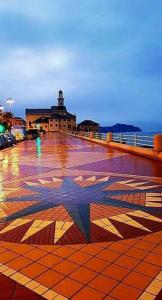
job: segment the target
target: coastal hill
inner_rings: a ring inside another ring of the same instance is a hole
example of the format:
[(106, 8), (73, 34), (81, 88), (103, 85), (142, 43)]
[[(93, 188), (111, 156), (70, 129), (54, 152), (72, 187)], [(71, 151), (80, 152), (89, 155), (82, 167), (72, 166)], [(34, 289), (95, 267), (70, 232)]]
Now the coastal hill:
[(107, 133), (108, 132), (141, 132), (142, 130), (138, 127), (131, 125), (116, 123), (118, 124), (116, 124), (112, 126), (108, 126), (104, 127), (100, 126), (99, 128), (99, 132)]

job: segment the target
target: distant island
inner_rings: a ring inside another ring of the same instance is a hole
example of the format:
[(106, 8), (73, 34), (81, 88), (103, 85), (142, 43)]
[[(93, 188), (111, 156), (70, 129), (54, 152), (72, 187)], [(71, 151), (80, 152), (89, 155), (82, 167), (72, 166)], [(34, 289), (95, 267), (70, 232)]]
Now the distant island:
[(112, 125), (114, 126), (110, 126), (102, 127), (104, 126), (99, 126), (99, 132), (107, 133), (108, 132), (141, 132), (142, 130), (138, 127), (131, 125), (116, 123), (118, 124)]

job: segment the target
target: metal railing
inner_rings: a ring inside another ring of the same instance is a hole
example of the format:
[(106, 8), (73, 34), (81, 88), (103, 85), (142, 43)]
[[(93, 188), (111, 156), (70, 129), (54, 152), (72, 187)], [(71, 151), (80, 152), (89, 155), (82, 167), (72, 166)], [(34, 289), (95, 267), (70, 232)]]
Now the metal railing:
[(121, 133), (117, 134), (112, 134), (112, 141), (133, 146), (141, 147), (152, 148), (154, 147), (154, 136), (152, 135), (147, 135), (129, 134), (124, 134)]
[(92, 138), (102, 140), (107, 140), (107, 134), (105, 133), (92, 133)]
[[(121, 144), (125, 144), (133, 146), (148, 148), (154, 148), (154, 135), (149, 135), (135, 134), (117, 133), (112, 133), (111, 137), (111, 141), (113, 141)], [(87, 132), (83, 132), (75, 131), (71, 133), (76, 136), (82, 136), (91, 139), (91, 138), (93, 139), (107, 141), (107, 133), (101, 133)]]

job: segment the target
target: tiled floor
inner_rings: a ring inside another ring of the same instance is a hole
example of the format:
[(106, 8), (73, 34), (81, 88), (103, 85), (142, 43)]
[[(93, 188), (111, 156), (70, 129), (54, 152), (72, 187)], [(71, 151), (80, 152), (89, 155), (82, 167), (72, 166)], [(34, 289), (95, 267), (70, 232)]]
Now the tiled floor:
[(101, 299), (118, 300), (134, 299), (158, 300), (162, 299), (161, 289), (162, 283), (162, 217), (162, 163), (117, 151), (58, 133), (43, 135), (41, 146), (37, 146), (36, 141), (26, 141), (11, 149), (0, 151), (0, 300), (34, 299), (62, 300), (60, 299), (89, 300)]

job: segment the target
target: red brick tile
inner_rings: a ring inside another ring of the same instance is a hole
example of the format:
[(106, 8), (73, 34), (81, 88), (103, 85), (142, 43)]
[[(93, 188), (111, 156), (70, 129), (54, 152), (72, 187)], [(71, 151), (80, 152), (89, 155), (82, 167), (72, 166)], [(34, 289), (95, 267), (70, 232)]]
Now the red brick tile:
[(144, 290), (149, 285), (152, 280), (152, 278), (142, 274), (134, 272), (132, 272), (128, 274), (123, 281), (125, 283), (131, 286), (135, 287), (139, 289), (143, 289)]
[(54, 270), (62, 274), (67, 276), (68, 275), (78, 268), (79, 266), (76, 264), (70, 261), (65, 261), (65, 260), (61, 262), (54, 266), (53, 265), (53, 270)]
[(128, 245), (126, 245), (120, 242), (115, 242), (111, 244), (109, 248), (109, 249), (113, 251), (113, 250), (120, 253), (124, 253), (131, 247)]
[(91, 256), (85, 253), (81, 252), (75, 252), (73, 255), (68, 258), (69, 260), (75, 262), (73, 263), (81, 264), (81, 265), (85, 263), (90, 259), (91, 259)]
[(81, 251), (86, 253), (90, 255), (95, 255), (101, 251), (102, 249), (102, 248), (96, 245), (92, 244), (89, 244), (87, 245), (81, 249)]
[(24, 254), (24, 256), (31, 259), (32, 260), (36, 261), (47, 254), (46, 252), (40, 249), (36, 249), (38, 248), (34, 249), (31, 251)]
[(76, 252), (76, 250), (69, 247), (62, 246), (62, 247), (57, 249), (53, 251), (53, 254), (58, 256), (62, 258), (65, 258), (71, 255), (75, 252)]
[(29, 252), (34, 249), (34, 247), (30, 245), (22, 244), (18, 244), (16, 245), (12, 248), (12, 252), (13, 251), (19, 254), (23, 255), (25, 253)]
[(98, 253), (96, 257), (100, 258), (107, 261), (112, 262), (117, 259), (120, 255), (120, 253), (117, 253), (117, 252), (105, 249), (104, 250), (99, 253)]
[(123, 255), (124, 256), (119, 257), (115, 262), (115, 264), (117, 264), (121, 266), (123, 266), (129, 269), (134, 269), (140, 262), (140, 260), (133, 258)]
[(45, 266), (50, 268), (62, 261), (62, 258), (61, 258), (50, 253), (50, 254), (47, 255), (39, 259), (37, 262)]
[(106, 294), (109, 293), (118, 282), (119, 281), (117, 281), (113, 279), (102, 275), (99, 275), (93, 279), (88, 285), (92, 288), (97, 290), (101, 292)]
[(134, 247), (130, 249), (125, 253), (127, 256), (130, 256), (141, 260), (145, 258), (148, 254), (149, 253), (143, 250), (139, 249), (138, 249)]
[(155, 249), (154, 247), (153, 252), (157, 254), (162, 255), (162, 244), (160, 245), (158, 245)]
[(0, 263), (4, 263), (4, 264), (8, 262), (9, 261), (13, 260), (17, 257), (19, 256), (15, 253), (13, 252), (8, 252), (10, 251), (6, 252), (5, 252), (0, 255)]
[(107, 262), (103, 260), (96, 257), (94, 257), (91, 259), (86, 263), (83, 265), (86, 267), (97, 272), (100, 272), (108, 266), (110, 265), (110, 262)]
[(104, 294), (97, 291), (88, 287), (85, 287), (81, 289), (72, 299), (73, 300), (99, 300), (104, 299)]
[(161, 237), (156, 235), (150, 234), (148, 235), (146, 235), (143, 240), (154, 244), (155, 245), (159, 244), (161, 241)]
[(97, 275), (97, 273), (84, 267), (79, 267), (76, 271), (72, 273), (69, 277), (78, 281), (82, 283), (86, 284), (91, 280)]
[(79, 283), (67, 277), (68, 278), (66, 278), (59, 283), (54, 286), (53, 289), (53, 290), (59, 294), (64, 296), (68, 298), (70, 298), (75, 294), (82, 288), (82, 284)]
[(45, 272), (47, 269), (46, 267), (41, 265), (37, 263), (34, 263), (26, 267), (21, 270), (21, 273), (27, 276), (28, 277), (32, 278), (32, 279), (41, 274)]
[(158, 266), (162, 267), (162, 256), (159, 255), (154, 253), (150, 253), (144, 260), (145, 261)]
[(130, 299), (131, 300), (137, 300), (141, 293), (141, 290), (139, 290), (135, 288), (122, 283), (121, 283), (116, 287), (114, 288), (110, 294), (110, 296), (114, 297), (115, 299), (122, 300)]
[(142, 249), (142, 250), (151, 251), (154, 247), (154, 245), (153, 244), (143, 240), (141, 240), (137, 242), (135, 246), (135, 248)]
[(135, 271), (148, 276), (154, 277), (160, 272), (161, 268), (159, 267), (143, 261), (133, 270)]
[(6, 252), (6, 249), (2, 247), (0, 247), (0, 254), (3, 254), (1, 253)]
[(18, 257), (15, 259), (7, 263), (7, 265), (11, 268), (12, 268), (17, 271), (18, 271), (23, 268), (31, 264), (32, 262), (32, 261), (22, 256)]
[(128, 269), (115, 264), (112, 264), (106, 268), (102, 273), (103, 275), (113, 278), (117, 280), (121, 280), (131, 271)]
[(64, 276), (50, 269), (48, 270), (35, 279), (36, 281), (45, 286), (49, 288), (53, 287), (56, 284), (60, 281), (63, 280)]

